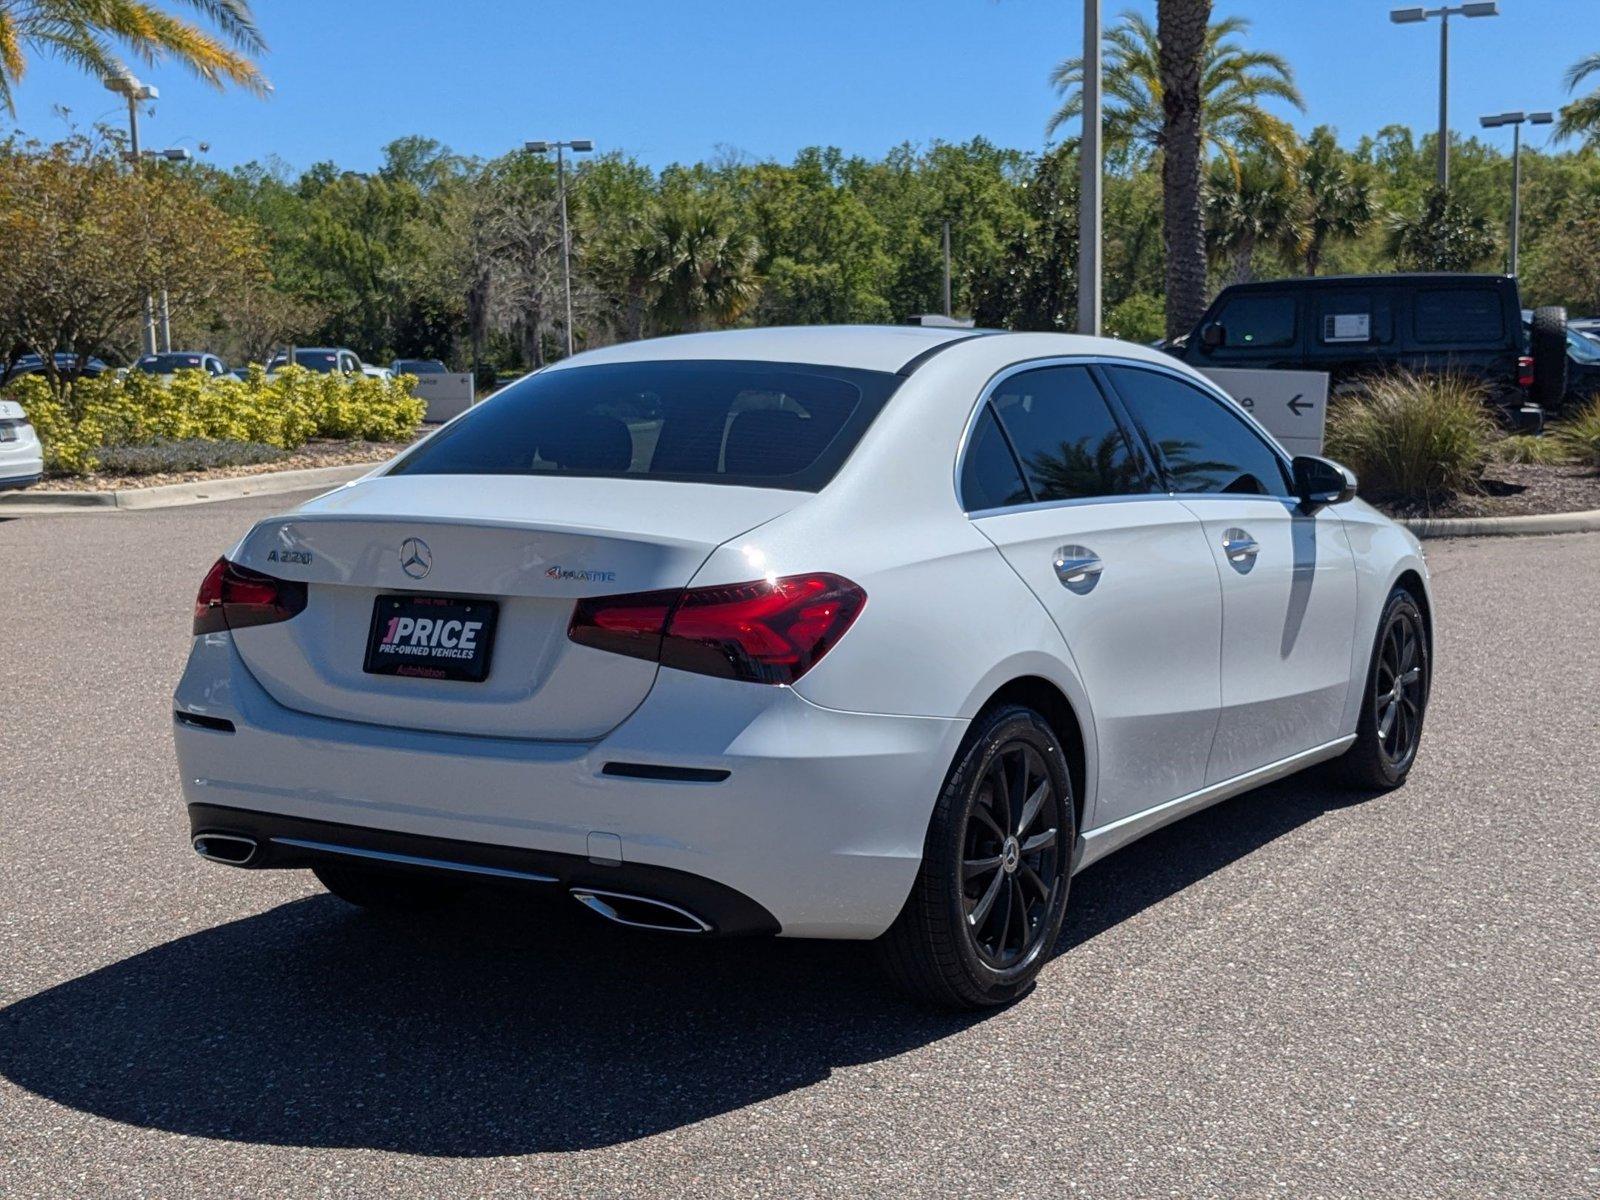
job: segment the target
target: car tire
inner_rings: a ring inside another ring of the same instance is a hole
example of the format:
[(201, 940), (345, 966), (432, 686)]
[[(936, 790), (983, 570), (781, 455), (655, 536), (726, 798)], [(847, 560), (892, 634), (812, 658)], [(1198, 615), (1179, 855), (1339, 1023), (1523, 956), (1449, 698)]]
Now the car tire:
[(1569, 387), (1569, 367), (1567, 337), (1567, 310), (1560, 306), (1544, 306), (1534, 310), (1531, 323), (1530, 345), (1534, 374), (1532, 399), (1547, 411), (1553, 413), (1561, 409)]
[(1414, 596), (1402, 586), (1391, 591), (1381, 615), (1367, 674), (1357, 729), (1357, 741), (1337, 762), (1345, 782), (1361, 790), (1384, 791), (1403, 786), (1417, 756), (1431, 685), (1431, 652), (1426, 621)]
[(980, 714), (969, 731), (935, 805), (917, 878), (900, 916), (876, 944), (880, 960), (891, 981), (912, 998), (942, 1008), (981, 1009), (1011, 1002), (1030, 989), (1055, 946), (1064, 916), (1077, 831), (1071, 779), (1062, 745), (1046, 719), (1032, 709), (1008, 704)]
[(313, 873), (328, 891), (343, 901), (362, 908), (400, 912), (423, 912), (447, 906), (459, 898), (463, 890), (459, 885), (417, 875), (379, 871), (356, 867), (324, 863), (313, 867)]

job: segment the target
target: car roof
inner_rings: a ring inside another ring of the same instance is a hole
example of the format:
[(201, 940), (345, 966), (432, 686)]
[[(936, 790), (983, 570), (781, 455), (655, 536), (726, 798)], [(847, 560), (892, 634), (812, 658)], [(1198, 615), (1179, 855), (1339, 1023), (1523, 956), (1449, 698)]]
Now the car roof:
[(747, 360), (853, 368), (910, 375), (927, 360), (942, 361), (941, 351), (953, 347), (986, 345), (1016, 355), (1018, 361), (1038, 357), (1107, 357), (1162, 365), (1187, 373), (1193, 372), (1167, 353), (1124, 340), (1074, 334), (881, 325), (877, 326), (818, 326), (745, 329), (670, 336), (624, 343), (579, 354), (551, 365), (548, 371), (611, 363), (706, 360)]
[(985, 332), (963, 329), (910, 326), (837, 325), (833, 326), (771, 327), (666, 336), (610, 346), (578, 354), (553, 365), (552, 370), (610, 363), (673, 360), (747, 360), (808, 364), (896, 372), (924, 354), (975, 336), (986, 336)]
[(1386, 285), (1391, 286), (1415, 283), (1501, 283), (1513, 278), (1504, 274), (1443, 272), (1405, 272), (1376, 274), (1300, 276), (1271, 280), (1259, 280), (1229, 285), (1224, 291), (1275, 290), (1290, 288), (1350, 287)]

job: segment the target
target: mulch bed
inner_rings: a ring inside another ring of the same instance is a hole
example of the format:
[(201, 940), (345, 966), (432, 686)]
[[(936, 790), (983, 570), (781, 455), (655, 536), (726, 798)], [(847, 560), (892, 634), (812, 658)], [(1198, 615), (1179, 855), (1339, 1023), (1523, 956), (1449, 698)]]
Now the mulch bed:
[(31, 494), (54, 492), (92, 492), (154, 487), (169, 484), (239, 477), (286, 471), (387, 461), (408, 446), (408, 442), (379, 442), (332, 440), (313, 441), (273, 462), (184, 472), (161, 473), (132, 476), (106, 475), (48, 478), (32, 489)]
[(1431, 505), (1417, 502), (1390, 503), (1380, 496), (1363, 497), (1384, 511), (1398, 517), (1490, 517), (1553, 514), (1600, 509), (1600, 472), (1578, 465), (1494, 464), (1484, 472), (1479, 492), (1464, 494)]

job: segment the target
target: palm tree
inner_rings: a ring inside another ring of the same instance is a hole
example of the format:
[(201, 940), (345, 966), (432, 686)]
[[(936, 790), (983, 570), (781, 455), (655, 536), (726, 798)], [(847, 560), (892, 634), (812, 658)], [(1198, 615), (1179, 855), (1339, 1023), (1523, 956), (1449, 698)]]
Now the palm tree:
[[(1576, 136), (1581, 137), (1587, 145), (1600, 147), (1600, 88), (1576, 99), (1562, 109), (1554, 134), (1558, 140)], [(1582, 58), (1567, 71), (1564, 80), (1570, 94), (1589, 76), (1600, 73), (1600, 53), (1593, 53)]]
[(1301, 171), (1305, 210), (1298, 251), (1308, 275), (1315, 275), (1320, 267), (1325, 248), (1330, 241), (1358, 237), (1378, 215), (1378, 207), (1370, 180), (1352, 170), (1347, 157), (1338, 147), (1331, 130), (1323, 125), (1312, 132)]
[[(1229, 17), (1206, 26), (1200, 72), (1200, 122), (1205, 143), (1236, 165), (1239, 155), (1249, 148), (1262, 149), (1288, 164), (1296, 161), (1299, 144), (1291, 125), (1263, 109), (1262, 101), (1275, 98), (1301, 110), (1304, 106), (1287, 60), (1274, 53), (1246, 49), (1236, 40), (1247, 32), (1251, 23), (1243, 17)], [(1127, 10), (1105, 36), (1104, 104), (1103, 117), (1106, 146), (1142, 162), (1159, 151), (1164, 144), (1166, 117), (1160, 43), (1157, 29), (1140, 13)], [(1051, 81), (1063, 100), (1046, 127), (1050, 135), (1078, 120), (1082, 110), (1082, 57), (1063, 60), (1051, 73)]]
[(1235, 284), (1251, 281), (1254, 255), (1257, 245), (1272, 244), (1297, 255), (1304, 230), (1304, 209), (1301, 195), (1290, 176), (1280, 165), (1257, 153), (1242, 160), (1237, 174), (1220, 159), (1213, 163), (1205, 201), (1209, 246), (1213, 259), (1228, 264), (1228, 281)]
[(1187, 334), (1204, 311), (1207, 267), (1203, 202), (1204, 116), (1206, 49), (1210, 27), (1211, 0), (1158, 0), (1158, 84), (1163, 115), (1160, 138), (1163, 194), (1163, 231), (1165, 243), (1165, 319), (1168, 339)]
[(181, 0), (216, 27), (214, 33), (143, 0), (0, 0), (0, 105), (14, 115), (13, 88), (27, 70), (27, 50), (46, 52), (90, 75), (103, 78), (126, 74), (128, 69), (119, 56), (118, 45), (143, 63), (154, 63), (169, 56), (217, 88), (230, 81), (260, 94), (269, 88), (250, 56), (265, 51), (265, 44), (255, 23), (248, 0)]
[(733, 323), (746, 313), (761, 292), (755, 269), (757, 249), (754, 239), (737, 223), (728, 207), (712, 196), (685, 191), (663, 201), (645, 222), (636, 259), (636, 273), (653, 296), (650, 312), (663, 328), (692, 330)]

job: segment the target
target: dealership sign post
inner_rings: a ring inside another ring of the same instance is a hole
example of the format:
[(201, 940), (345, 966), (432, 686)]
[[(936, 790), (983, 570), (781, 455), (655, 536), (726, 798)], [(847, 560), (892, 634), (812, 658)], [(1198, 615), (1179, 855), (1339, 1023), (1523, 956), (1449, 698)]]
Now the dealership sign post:
[(1322, 455), (1330, 377), (1324, 372), (1289, 370), (1203, 369), (1203, 373), (1231, 396), (1265, 428), (1290, 455)]

